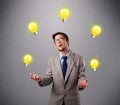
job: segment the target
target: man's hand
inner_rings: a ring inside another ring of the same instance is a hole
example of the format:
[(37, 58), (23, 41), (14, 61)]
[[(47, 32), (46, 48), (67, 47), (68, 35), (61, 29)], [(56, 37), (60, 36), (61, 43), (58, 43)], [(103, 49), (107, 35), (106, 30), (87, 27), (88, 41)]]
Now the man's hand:
[(41, 82), (42, 80), (42, 79), (39, 75), (34, 73), (30, 73), (30, 75), (31, 79), (32, 79), (37, 82)]
[(86, 80), (82, 80), (78, 82), (78, 87), (81, 91), (82, 90), (87, 87), (88, 87), (88, 79), (84, 79)]

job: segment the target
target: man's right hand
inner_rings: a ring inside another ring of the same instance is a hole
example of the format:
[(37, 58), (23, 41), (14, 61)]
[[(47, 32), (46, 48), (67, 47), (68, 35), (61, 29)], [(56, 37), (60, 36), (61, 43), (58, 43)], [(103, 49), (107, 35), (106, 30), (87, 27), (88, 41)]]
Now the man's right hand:
[(34, 73), (30, 73), (30, 78), (37, 82), (41, 82), (42, 80), (42, 79), (39, 75)]

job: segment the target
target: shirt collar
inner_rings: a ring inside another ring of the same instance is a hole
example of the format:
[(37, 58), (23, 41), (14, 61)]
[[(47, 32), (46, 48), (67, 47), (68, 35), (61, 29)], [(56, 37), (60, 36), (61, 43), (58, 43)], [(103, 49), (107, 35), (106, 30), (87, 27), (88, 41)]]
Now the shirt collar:
[[(67, 59), (70, 55), (71, 51), (70, 51), (64, 56), (67, 56)], [(63, 55), (60, 53), (59, 52), (60, 58), (61, 59)]]

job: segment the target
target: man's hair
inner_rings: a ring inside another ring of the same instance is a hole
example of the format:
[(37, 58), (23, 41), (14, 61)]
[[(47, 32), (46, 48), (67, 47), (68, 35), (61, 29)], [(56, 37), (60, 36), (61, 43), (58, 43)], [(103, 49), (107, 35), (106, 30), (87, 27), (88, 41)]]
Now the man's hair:
[(55, 40), (55, 37), (59, 34), (63, 36), (68, 42), (69, 40), (69, 39), (68, 35), (62, 32), (56, 32), (58, 33), (54, 33), (52, 36), (53, 40)]

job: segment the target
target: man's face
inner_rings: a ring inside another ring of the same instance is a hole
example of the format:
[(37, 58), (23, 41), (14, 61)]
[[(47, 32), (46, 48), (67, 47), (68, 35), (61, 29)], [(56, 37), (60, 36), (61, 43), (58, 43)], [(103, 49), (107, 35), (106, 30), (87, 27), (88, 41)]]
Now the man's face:
[(55, 44), (58, 50), (60, 51), (64, 51), (68, 49), (69, 47), (69, 43), (65, 38), (63, 35), (59, 34), (55, 37)]

